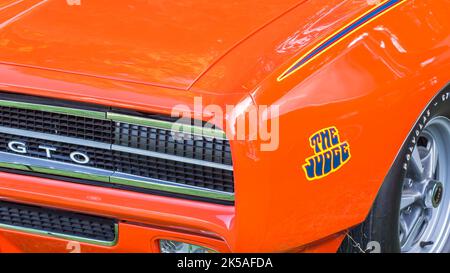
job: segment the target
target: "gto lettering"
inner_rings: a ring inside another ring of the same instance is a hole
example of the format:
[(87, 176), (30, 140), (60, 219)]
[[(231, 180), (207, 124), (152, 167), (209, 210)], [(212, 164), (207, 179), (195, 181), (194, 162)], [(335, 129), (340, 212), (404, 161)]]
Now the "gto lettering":
[(43, 149), (47, 152), (46, 153), (47, 158), (51, 158), (52, 157), (51, 154), (52, 151), (56, 151), (56, 149), (55, 148), (42, 145), (39, 145), (38, 147), (39, 149)]
[(89, 157), (86, 155), (80, 152), (72, 152), (70, 155), (71, 160), (79, 164), (87, 164), (89, 161)]
[[(29, 153), (28, 152), (28, 148), (26, 143), (18, 141), (10, 141), (7, 145), (9, 149), (10, 150), (16, 153), (25, 154)], [(71, 152), (69, 157), (74, 163), (81, 164), (86, 164), (90, 162), (90, 158), (84, 153), (78, 151), (75, 151)], [(53, 158), (53, 154), (57, 152), (57, 149), (53, 147), (44, 145), (38, 145), (37, 149), (45, 151), (45, 153), (46, 157), (50, 159)]]
[(307, 180), (313, 180), (322, 178), (336, 171), (346, 163), (347, 163), (351, 156), (350, 153), (350, 148), (347, 141), (341, 142), (340, 140), (339, 133), (336, 127), (330, 127), (320, 130), (312, 135), (309, 140), (309, 144), (314, 151), (314, 155), (306, 159), (306, 164), (303, 165)]
[(23, 154), (27, 153), (26, 144), (22, 142), (16, 141), (12, 141), (8, 143), (8, 148), (13, 151), (17, 153), (19, 153)]

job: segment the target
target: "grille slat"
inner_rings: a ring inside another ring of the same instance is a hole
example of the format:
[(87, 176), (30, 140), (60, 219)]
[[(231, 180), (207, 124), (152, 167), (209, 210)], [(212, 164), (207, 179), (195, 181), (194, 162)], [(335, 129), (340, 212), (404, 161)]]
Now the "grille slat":
[(91, 240), (110, 242), (114, 242), (117, 236), (115, 226), (117, 221), (110, 219), (104, 218), (75, 213), (67, 211), (46, 208), (20, 204), (10, 202), (0, 201), (0, 224), (18, 228), (27, 229), (33, 231), (49, 233), (85, 238)]

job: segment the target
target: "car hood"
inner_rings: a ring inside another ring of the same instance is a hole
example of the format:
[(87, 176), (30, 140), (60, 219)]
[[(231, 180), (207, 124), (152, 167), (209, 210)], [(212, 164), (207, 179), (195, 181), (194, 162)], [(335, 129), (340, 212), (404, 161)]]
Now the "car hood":
[(55, 70), (92, 76), (180, 89), (187, 89), (218, 59), (247, 37), (294, 6), (299, 0), (274, 1), (270, 0), (229, 0), (225, 1), (191, 0), (166, 1), (162, 0), (131, 0), (121, 1), (99, 0), (94, 1), (76, 0), (52, 0), (42, 1), (0, 0), (0, 62), (10, 64)]

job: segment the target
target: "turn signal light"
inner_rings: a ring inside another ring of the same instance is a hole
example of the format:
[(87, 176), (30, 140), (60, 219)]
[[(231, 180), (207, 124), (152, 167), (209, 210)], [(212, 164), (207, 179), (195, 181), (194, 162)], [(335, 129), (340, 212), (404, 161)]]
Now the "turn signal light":
[(200, 246), (192, 244), (177, 241), (169, 240), (159, 240), (160, 250), (161, 253), (216, 253), (216, 251)]

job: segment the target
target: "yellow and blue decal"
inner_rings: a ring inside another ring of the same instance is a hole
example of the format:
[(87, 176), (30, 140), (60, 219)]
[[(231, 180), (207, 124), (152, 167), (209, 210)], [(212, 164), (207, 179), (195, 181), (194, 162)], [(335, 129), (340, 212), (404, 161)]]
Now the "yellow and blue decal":
[(387, 0), (381, 2), (339, 30), (335, 32), (327, 38), (314, 47), (299, 59), (290, 67), (280, 75), (276, 80), (281, 81), (294, 73), (331, 48), (339, 42), (365, 25), (369, 23), (390, 10), (403, 3), (407, 0)]
[(314, 155), (306, 159), (306, 163), (303, 166), (306, 177), (310, 181), (322, 178), (338, 170), (351, 159), (349, 142), (345, 141), (341, 142), (339, 133), (336, 127), (332, 126), (327, 128), (322, 129), (313, 134), (309, 139), (309, 145), (314, 151)]

